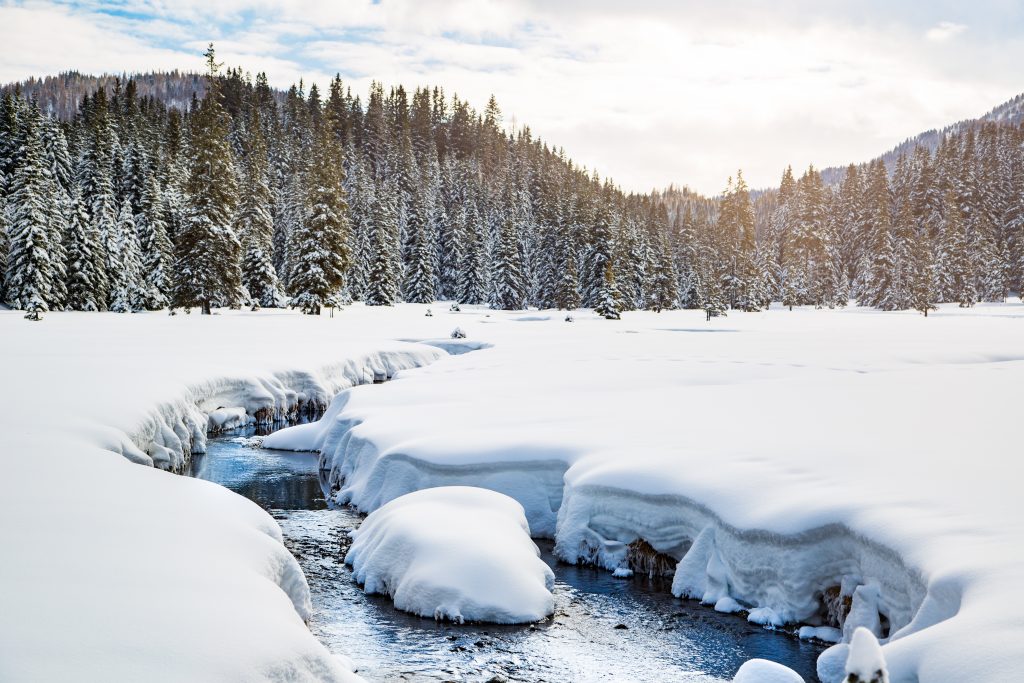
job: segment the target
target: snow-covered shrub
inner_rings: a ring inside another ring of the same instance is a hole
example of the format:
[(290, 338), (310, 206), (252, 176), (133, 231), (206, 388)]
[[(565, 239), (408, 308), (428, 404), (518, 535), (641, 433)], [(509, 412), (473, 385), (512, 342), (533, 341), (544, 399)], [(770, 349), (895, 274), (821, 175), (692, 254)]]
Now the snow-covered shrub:
[(429, 308), (427, 308), (425, 314), (426, 317), (433, 317), (433, 314), (431, 309)]
[(574, 318), (571, 314), (567, 314), (565, 318), (565, 322), (574, 322)]
[(451, 304), (450, 309), (451, 312), (459, 312), (462, 310), (457, 302)]
[(461, 339), (466, 338), (466, 334), (464, 330), (460, 327), (456, 327), (451, 333), (451, 338), (456, 339)]

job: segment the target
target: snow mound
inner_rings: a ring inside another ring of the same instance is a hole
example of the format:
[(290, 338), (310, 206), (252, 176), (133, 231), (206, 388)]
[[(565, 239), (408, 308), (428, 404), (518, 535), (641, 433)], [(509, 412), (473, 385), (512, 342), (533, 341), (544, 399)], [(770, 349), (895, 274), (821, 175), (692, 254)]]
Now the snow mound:
[(353, 543), (344, 561), (353, 566), (354, 576), (367, 592), (391, 595), (397, 608), (422, 616), (459, 622), (480, 621), (503, 623), (522, 623), (541, 620), (553, 612), (553, 571), (539, 558), (539, 551), (532, 541), (522, 506), (507, 496), (484, 489), (457, 486), (426, 489), (397, 498), (369, 515), (360, 528), (352, 532)]
[(845, 668), (847, 676), (846, 683), (888, 683), (889, 679), (885, 659), (880, 645), (873, 632), (864, 627), (860, 627), (853, 633)]
[(761, 659), (752, 659), (743, 664), (733, 679), (733, 683), (804, 683), (804, 679), (791, 669), (775, 662)]

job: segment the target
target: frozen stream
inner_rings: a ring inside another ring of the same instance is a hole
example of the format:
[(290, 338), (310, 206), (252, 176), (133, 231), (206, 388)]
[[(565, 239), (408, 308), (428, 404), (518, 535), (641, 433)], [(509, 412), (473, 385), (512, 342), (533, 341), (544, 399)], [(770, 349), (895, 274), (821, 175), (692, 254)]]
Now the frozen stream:
[(644, 578), (616, 579), (606, 571), (557, 563), (552, 555), (550, 542), (538, 542), (556, 577), (556, 613), (548, 622), (530, 626), (454, 625), (411, 616), (394, 609), (386, 597), (364, 595), (342, 561), (349, 531), (361, 524), (360, 516), (347, 508), (328, 508), (319, 482), (317, 455), (252, 449), (233, 440), (238, 433), (209, 440), (207, 455), (195, 457), (192, 475), (221, 484), (259, 503), (279, 521), (288, 547), (298, 559), (310, 585), (315, 613), (309, 628), (332, 651), (351, 655), (360, 673), (371, 681), (531, 681), (572, 682), (605, 680), (695, 682), (728, 681), (745, 660), (756, 657), (778, 661), (801, 673), (808, 682), (815, 681), (815, 660), (823, 648), (749, 624), (741, 617), (719, 614), (706, 607), (671, 597), (667, 583)]

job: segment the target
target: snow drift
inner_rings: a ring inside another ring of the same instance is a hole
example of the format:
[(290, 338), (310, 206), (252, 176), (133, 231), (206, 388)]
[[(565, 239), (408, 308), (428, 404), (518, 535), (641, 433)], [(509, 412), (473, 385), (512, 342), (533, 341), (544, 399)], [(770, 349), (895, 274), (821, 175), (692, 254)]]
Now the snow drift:
[(449, 359), (375, 391), (354, 389), (337, 398), (319, 424), (275, 434), (272, 447), (320, 449), (323, 477), (337, 499), (370, 512), (415, 489), (456, 484), (480, 486), (507, 494), (522, 503), (534, 535), (555, 537), (558, 556), (619, 571), (671, 574), (675, 593), (746, 613), (752, 622), (844, 640), (827, 654), (841, 664), (823, 679), (828, 683), (843, 679), (851, 636), (861, 626), (881, 641), (891, 682), (1000, 681), (1014, 677), (1013, 663), (1024, 656), (1019, 585), (1024, 581), (1024, 503), (1017, 493), (1019, 429), (1003, 415), (1024, 378), (1020, 333), (1024, 307), (1010, 303), (962, 310), (946, 306), (930, 317), (856, 309), (773, 311), (705, 322), (694, 312), (630, 313), (614, 324), (580, 313), (574, 326), (538, 320), (525, 324), (497, 313), (474, 325), (465, 311), (459, 319), (469, 338), (494, 343), (490, 349)]
[(509, 624), (537, 621), (553, 613), (554, 572), (540, 559), (538, 549), (531, 539), (521, 504), (504, 495), (481, 488), (448, 486), (414, 492), (395, 499), (372, 513), (352, 535), (353, 542), (344, 561), (352, 565), (354, 576), (367, 592), (388, 594), (397, 608), (422, 616), (455, 621), (483, 621)]
[[(215, 485), (158, 470), (184, 470), (192, 453), (203, 451), (207, 432), (253, 421), (273, 421), (327, 405), (335, 393), (354, 384), (390, 377), (445, 355), (436, 347), (382, 340), (421, 331), (424, 337), (442, 337), (445, 324), (411, 329), (391, 312), (358, 311), (320, 320), (282, 311), (242, 312), (211, 316), (52, 313), (41, 323), (26, 323), (18, 312), (0, 312), (0, 337), (5, 366), (0, 403), (0, 525), (4, 559), (0, 568), (0, 680), (78, 680), (217, 681), (228, 680), (359, 681), (310, 634), (304, 622), (312, 612), (309, 590), (299, 566), (283, 545), (280, 529), (271, 517), (252, 502)], [(360, 314), (367, 320), (352, 329)]]

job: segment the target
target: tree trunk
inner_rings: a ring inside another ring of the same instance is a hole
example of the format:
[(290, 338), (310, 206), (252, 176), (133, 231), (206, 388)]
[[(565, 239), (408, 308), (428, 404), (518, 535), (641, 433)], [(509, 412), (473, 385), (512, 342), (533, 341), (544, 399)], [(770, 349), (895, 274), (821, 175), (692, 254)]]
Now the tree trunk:
[(211, 315), (212, 311), (210, 301), (207, 299), (202, 301), (202, 305), (201, 312), (204, 315)]

